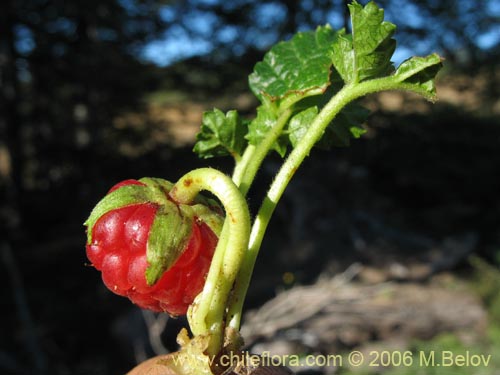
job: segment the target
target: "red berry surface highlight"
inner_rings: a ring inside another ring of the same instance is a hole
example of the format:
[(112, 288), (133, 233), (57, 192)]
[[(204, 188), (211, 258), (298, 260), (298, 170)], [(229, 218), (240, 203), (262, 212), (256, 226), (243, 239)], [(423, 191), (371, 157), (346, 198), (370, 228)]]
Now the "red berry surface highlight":
[[(112, 291), (119, 295), (125, 296), (140, 307), (158, 312), (167, 312), (172, 315), (184, 315), (187, 311), (188, 307), (203, 288), (212, 257), (217, 244), (218, 238), (206, 224), (195, 219), (192, 225), (191, 235), (187, 244), (181, 254), (175, 262), (161, 277), (154, 285), (149, 286), (146, 281), (145, 273), (148, 266), (146, 252), (149, 233), (159, 206), (154, 203), (141, 203), (114, 209), (101, 216), (96, 222), (92, 230), (92, 239), (86, 248), (87, 256), (97, 270), (101, 271), (104, 284)], [(141, 185), (140, 181), (132, 180), (126, 180), (114, 186), (110, 192), (127, 185)]]

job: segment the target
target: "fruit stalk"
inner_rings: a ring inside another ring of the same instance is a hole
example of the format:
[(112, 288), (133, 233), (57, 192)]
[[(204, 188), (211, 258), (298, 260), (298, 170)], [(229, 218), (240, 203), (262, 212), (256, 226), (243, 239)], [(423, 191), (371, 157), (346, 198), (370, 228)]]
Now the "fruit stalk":
[(204, 190), (211, 191), (220, 201), (226, 210), (226, 217), (222, 231), (203, 290), (192, 305), (188, 313), (189, 324), (194, 335), (210, 335), (210, 342), (207, 350), (209, 355), (216, 355), (222, 347), (222, 339), (225, 326), (224, 321), (226, 310), (226, 304), (230, 292), (238, 273), (248, 246), (250, 231), (250, 217), (247, 204), (238, 188), (230, 178), (219, 171), (209, 168), (201, 168), (190, 172), (179, 179), (169, 194), (171, 199), (179, 203), (188, 204), (195, 198), (200, 191)]

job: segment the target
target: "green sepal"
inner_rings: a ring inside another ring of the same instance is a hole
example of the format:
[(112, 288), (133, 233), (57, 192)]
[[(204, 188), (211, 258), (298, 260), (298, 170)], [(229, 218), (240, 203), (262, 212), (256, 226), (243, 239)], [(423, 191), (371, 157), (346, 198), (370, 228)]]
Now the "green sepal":
[[(216, 202), (199, 194), (191, 205), (180, 204), (167, 200), (158, 210), (150, 231), (147, 248), (147, 258), (149, 265), (146, 271), (146, 278), (148, 285), (152, 285), (158, 281), (161, 277), (177, 260), (187, 245), (191, 236), (192, 227), (196, 220), (204, 223), (219, 237), (224, 221), (223, 209)], [(169, 192), (173, 184), (168, 183), (167, 187)]]
[[(197, 220), (205, 224), (219, 237), (221, 232), (224, 221), (223, 210), (217, 205), (213, 205), (211, 202), (207, 204), (210, 200), (206, 199), (207, 203), (199, 203), (192, 205), (179, 205), (180, 210), (186, 215), (193, 217)], [(196, 197), (199, 198), (200, 196)]]
[(106, 195), (93, 209), (89, 217), (84, 224), (88, 228), (87, 233), (87, 244), (92, 243), (92, 234), (93, 228), (98, 219), (108, 212), (123, 207), (155, 201), (155, 194), (147, 186), (135, 185), (126, 185), (128, 186), (123, 186), (116, 190)]
[(190, 239), (194, 218), (186, 214), (173, 202), (167, 200), (158, 209), (149, 234), (147, 245), (147, 260), (149, 265), (146, 271), (146, 280), (149, 285), (154, 285), (168, 269), (172, 266), (182, 253)]
[(190, 215), (195, 218), (195, 219), (204, 223), (219, 237), (225, 218), (224, 210), (217, 200), (206, 197), (202, 194), (198, 194), (190, 205), (183, 204), (179, 204), (179, 209), (183, 211), (186, 215)]
[(89, 217), (84, 223), (87, 228), (87, 242), (89, 245), (92, 241), (92, 231), (95, 224), (99, 219), (103, 215), (110, 211), (132, 205), (147, 203), (154, 203), (160, 205), (167, 201), (167, 195), (173, 185), (171, 182), (162, 179), (145, 177), (137, 181), (146, 185), (129, 185), (123, 186), (116, 190), (108, 194), (99, 201), (92, 211)]
[(172, 182), (160, 178), (150, 177), (144, 177), (138, 180), (148, 186), (154, 193), (156, 197), (158, 202), (163, 202), (174, 185)]

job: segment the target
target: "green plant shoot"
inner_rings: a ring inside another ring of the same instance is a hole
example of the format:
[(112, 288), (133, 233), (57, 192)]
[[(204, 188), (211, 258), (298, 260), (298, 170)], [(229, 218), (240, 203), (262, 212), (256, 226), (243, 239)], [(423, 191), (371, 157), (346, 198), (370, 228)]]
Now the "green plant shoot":
[(349, 145), (352, 139), (360, 138), (365, 132), (363, 125), (370, 112), (357, 103), (357, 99), (372, 93), (388, 90), (398, 90), (416, 93), (431, 101), (436, 101), (435, 77), (442, 65), (442, 59), (436, 53), (423, 57), (413, 57), (395, 67), (391, 60), (396, 47), (396, 42), (393, 36), (397, 26), (384, 20), (384, 12), (373, 1), (364, 6), (354, 1), (349, 7), (351, 17), (352, 33), (348, 35), (344, 29), (335, 31), (328, 25), (319, 27), (315, 30), (296, 34), (292, 39), (275, 45), (255, 67), (249, 78), (250, 89), (260, 102), (255, 119), (245, 123), (234, 110), (225, 114), (218, 109), (205, 113), (194, 151), (202, 158), (227, 155), (234, 157), (235, 165), (232, 179), (244, 197), (247, 193), (264, 159), (273, 150), (284, 158), (284, 162), (272, 183), (257, 214), (253, 220), (248, 249), (245, 254), (226, 313), (226, 327), (239, 328), (243, 303), (257, 256), (268, 224), (276, 206), (295, 172), (314, 147), (329, 148)]
[[(344, 29), (335, 31), (328, 24), (311, 31), (298, 33), (290, 40), (276, 44), (255, 67), (249, 78), (249, 87), (260, 103), (253, 119), (243, 119), (234, 109), (225, 113), (218, 109), (205, 112), (194, 150), (202, 158), (230, 156), (234, 159), (234, 170), (231, 178), (209, 167), (187, 172), (176, 184), (164, 183), (160, 193), (168, 195), (163, 215), (169, 215), (179, 207), (183, 208), (173, 220), (188, 233), (200, 223), (200, 212), (206, 213), (201, 218), (214, 229), (219, 216), (205, 199), (198, 201), (198, 212), (191, 207), (201, 190), (209, 190), (224, 205), (225, 219), (221, 230), (213, 229), (218, 237), (218, 241), (203, 288), (186, 311), (194, 338), (187, 340), (185, 334), (181, 335), (184, 346), (179, 355), (191, 358), (207, 355), (213, 358), (221, 353), (239, 349), (239, 331), (245, 297), (259, 250), (272, 215), (292, 177), (314, 147), (326, 149), (348, 146), (352, 140), (361, 137), (366, 131), (364, 125), (369, 112), (358, 103), (359, 98), (388, 89), (412, 92), (432, 101), (436, 100), (435, 77), (442, 65), (442, 59), (436, 54), (408, 59), (397, 67), (390, 61), (397, 45), (393, 36), (397, 26), (384, 20), (384, 11), (371, 1), (365, 7), (354, 1), (349, 5), (352, 33), (348, 34)], [(256, 214), (252, 218), (245, 198), (265, 158), (275, 150), (284, 160)], [(206, 360), (201, 360), (185, 368), (175, 367), (178, 373), (210, 373)], [(186, 244), (182, 230), (165, 236), (176, 252), (179, 243)], [(162, 259), (158, 252), (162, 245), (154, 242), (148, 249), (148, 260)], [(125, 205), (128, 201), (127, 191), (145, 191), (144, 183), (136, 181), (123, 192)], [(148, 203), (148, 197), (136, 194), (130, 199), (134, 202)], [(171, 260), (158, 265), (150, 264), (150, 268), (164, 270)], [(88, 222), (93, 224), (101, 213), (108, 210), (108, 206), (102, 205), (103, 209)], [(116, 191), (108, 199), (114, 208), (113, 197), (122, 194)], [(193, 224), (192, 217), (197, 217), (198, 221)], [(155, 275), (153, 282), (162, 275)]]

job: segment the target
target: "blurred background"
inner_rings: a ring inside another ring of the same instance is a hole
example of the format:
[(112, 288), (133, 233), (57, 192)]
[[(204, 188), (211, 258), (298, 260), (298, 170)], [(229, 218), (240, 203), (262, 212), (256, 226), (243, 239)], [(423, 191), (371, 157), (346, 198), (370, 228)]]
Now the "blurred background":
[[(122, 374), (146, 357), (176, 349), (175, 335), (185, 321), (146, 314), (104, 289), (98, 273), (86, 263), (84, 222), (93, 206), (113, 184), (123, 179), (156, 176), (174, 181), (191, 168), (210, 165), (231, 173), (230, 159), (198, 160), (191, 151), (203, 111), (216, 106), (225, 110), (236, 108), (251, 117), (257, 103), (247, 88), (247, 77), (254, 65), (274, 43), (327, 22), (335, 29), (348, 27), (347, 0), (195, 0), (185, 1), (151, 0), (5, 0), (0, 3), (0, 265), (1, 300), (0, 369), (1, 374)], [(416, 97), (390, 92), (367, 98), (364, 104), (372, 110), (366, 135), (348, 148), (312, 154), (287, 191), (269, 229), (248, 298), (245, 334), (249, 348), (256, 352), (267, 350), (280, 354), (346, 353), (350, 350), (447, 350), (494, 355), (488, 367), (448, 369), (454, 374), (500, 374), (500, 348), (500, 108), (500, 2), (493, 0), (379, 0), (388, 20), (398, 24), (396, 64), (410, 56), (437, 51), (447, 59), (437, 85), (440, 101), (433, 106)], [(275, 154), (268, 159), (248, 200), (258, 205), (280, 163)], [(294, 369), (303, 374), (347, 374), (354, 370), (347, 367), (303, 367)], [(362, 368), (356, 373), (419, 374), (422, 368)], [(445, 373), (440, 368), (428, 368), (424, 373)], [(308, 301), (305, 312), (296, 301)]]

